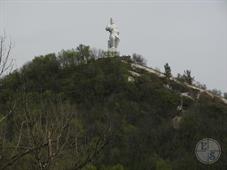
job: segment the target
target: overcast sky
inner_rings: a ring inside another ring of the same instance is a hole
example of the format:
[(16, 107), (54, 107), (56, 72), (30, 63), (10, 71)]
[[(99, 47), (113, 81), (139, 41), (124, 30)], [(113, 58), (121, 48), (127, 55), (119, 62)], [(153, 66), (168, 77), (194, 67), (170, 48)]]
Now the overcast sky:
[(53, 52), (58, 52), (63, 49), (69, 49), (74, 48), (81, 43), (106, 50), (107, 46), (108, 33), (105, 31), (105, 27), (108, 23), (110, 17), (113, 17), (115, 22), (119, 26), (121, 40), (119, 46), (119, 50), (121, 54), (126, 54), (139, 53), (145, 57), (149, 66), (163, 70), (163, 65), (168, 61), (174, 74), (181, 73), (186, 69), (190, 69), (197, 80), (207, 85), (209, 89), (217, 88), (227, 92), (227, 0), (158, 0), (154, 1), (150, 0), (75, 0), (0, 0), (0, 33), (5, 31), (8, 36), (14, 43), (13, 55), (16, 60), (17, 67), (21, 66), (36, 56)]

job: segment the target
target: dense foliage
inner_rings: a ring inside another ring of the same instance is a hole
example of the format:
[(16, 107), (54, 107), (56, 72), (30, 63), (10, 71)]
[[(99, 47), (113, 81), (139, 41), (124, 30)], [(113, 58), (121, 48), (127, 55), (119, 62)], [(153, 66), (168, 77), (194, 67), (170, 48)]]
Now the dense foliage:
[[(0, 80), (0, 168), (19, 170), (44, 169), (62, 170), (73, 169), (96, 170), (190, 170), (224, 170), (227, 165), (227, 135), (227, 106), (205, 95), (198, 100), (191, 100), (180, 96), (180, 92), (190, 91), (187, 87), (169, 81), (169, 85), (173, 88), (165, 88), (166, 80), (155, 75), (142, 70), (136, 70), (140, 75), (129, 81), (131, 67), (129, 62), (122, 62), (121, 57), (102, 58), (91, 56), (88, 46), (80, 46), (75, 50), (63, 51), (57, 55), (53, 54), (37, 57), (18, 70)], [(196, 143), (201, 139), (207, 137), (215, 138), (221, 144), (223, 152), (219, 161), (211, 166), (204, 165), (197, 161), (194, 151)], [(178, 114), (177, 107), (184, 100), (181, 116), (180, 128), (176, 129), (172, 127), (172, 119)]]

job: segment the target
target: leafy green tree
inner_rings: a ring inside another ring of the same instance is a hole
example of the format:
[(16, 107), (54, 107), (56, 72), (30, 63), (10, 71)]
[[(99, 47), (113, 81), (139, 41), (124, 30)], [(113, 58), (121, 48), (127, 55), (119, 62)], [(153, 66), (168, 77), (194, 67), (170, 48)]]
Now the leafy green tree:
[(91, 56), (90, 53), (91, 55), (90, 47), (82, 44), (81, 44), (76, 48), (79, 54), (79, 56), (81, 59), (81, 61), (87, 63)]
[(156, 166), (156, 170), (172, 170), (171, 165), (165, 161), (161, 159), (159, 159), (158, 161), (157, 159)]
[(70, 50), (61, 50), (63, 51), (59, 52), (58, 57), (58, 61), (61, 67), (63, 68), (68, 67), (72, 67), (77, 65), (81, 62), (80, 60), (79, 53), (74, 49)]
[(171, 69), (168, 63), (167, 63), (164, 65), (165, 73), (164, 72), (165, 75), (168, 79), (172, 76), (171, 71)]

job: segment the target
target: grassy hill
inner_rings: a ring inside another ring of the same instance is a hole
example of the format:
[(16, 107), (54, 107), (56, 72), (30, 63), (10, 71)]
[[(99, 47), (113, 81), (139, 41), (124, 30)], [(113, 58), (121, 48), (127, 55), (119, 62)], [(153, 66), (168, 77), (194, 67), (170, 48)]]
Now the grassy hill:
[[(92, 55), (86, 46), (82, 46), (76, 50), (61, 51), (58, 55), (52, 54), (37, 57), (19, 69), (1, 79), (0, 86), (0, 169), (28, 170), (35, 169), (68, 170), (78, 169), (89, 170), (206, 170), (224, 170), (227, 166), (227, 135), (227, 105), (224, 99), (211, 94), (207, 91), (177, 80), (176, 78), (166, 78), (164, 74), (150, 68), (139, 65), (127, 57), (118, 57), (104, 58), (105, 54)], [(215, 138), (222, 146), (222, 154), (218, 162), (209, 166), (201, 164), (196, 158), (194, 151), (197, 142), (201, 139), (208, 137)]]

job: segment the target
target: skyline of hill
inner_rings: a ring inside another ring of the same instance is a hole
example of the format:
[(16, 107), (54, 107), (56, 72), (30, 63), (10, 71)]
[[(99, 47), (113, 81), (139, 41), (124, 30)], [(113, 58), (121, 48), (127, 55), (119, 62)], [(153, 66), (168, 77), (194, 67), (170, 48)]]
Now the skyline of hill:
[[(0, 142), (0, 169), (11, 170), (28, 170), (32, 169), (43, 170), (148, 170), (197, 170), (225, 170), (226, 164), (227, 134), (227, 107), (226, 100), (203, 89), (194, 86), (190, 74), (186, 74), (176, 78), (171, 77), (171, 72), (166, 65), (166, 72), (162, 73), (154, 69), (145, 66), (142, 56), (118, 56), (108, 57), (108, 52), (92, 54), (88, 46), (82, 45), (75, 49), (62, 51), (57, 55), (53, 53), (37, 57), (19, 69), (0, 79)], [(194, 151), (198, 141), (208, 137), (213, 138), (220, 143), (222, 150), (221, 156), (218, 161), (210, 166), (200, 163), (197, 159)]]

